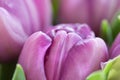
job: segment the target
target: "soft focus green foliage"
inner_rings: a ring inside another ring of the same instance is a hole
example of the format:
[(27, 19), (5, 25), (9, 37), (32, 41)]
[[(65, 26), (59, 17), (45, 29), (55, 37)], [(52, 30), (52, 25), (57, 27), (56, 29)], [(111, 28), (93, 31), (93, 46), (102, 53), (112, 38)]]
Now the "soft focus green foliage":
[(2, 71), (2, 67), (0, 63), (0, 80), (1, 78), (2, 74), (1, 76)]
[(13, 75), (16, 63), (12, 62), (14, 63), (1, 64), (0, 65), (0, 80), (11, 80), (11, 79)]
[(120, 12), (116, 13), (112, 20), (111, 25), (112, 30), (113, 34), (113, 38), (115, 38), (120, 31)]
[(109, 24), (107, 20), (103, 20), (101, 26), (101, 37), (106, 41), (108, 45), (111, 45), (113, 41), (112, 35), (112, 31)]
[(58, 13), (59, 7), (59, 0), (51, 0), (52, 2), (53, 14), (53, 24), (56, 24), (57, 22)]
[(98, 71), (94, 72), (87, 77), (87, 80), (120, 80), (120, 56), (117, 57), (113, 59), (108, 61), (103, 69), (103, 70)]
[(23, 69), (20, 64), (17, 64), (14, 75), (13, 76), (12, 80), (26, 80), (25, 77), (25, 75)]
[(102, 70), (94, 72), (89, 76), (88, 76), (86, 80), (106, 80), (106, 76), (102, 71)]
[(103, 71), (106, 75), (107, 77), (108, 75), (113, 63), (112, 64), (112, 60), (110, 60), (106, 63), (104, 64), (106, 64), (103, 70)]
[(114, 60), (109, 63), (110, 65), (112, 62), (112, 65), (108, 75), (108, 79), (106, 80), (120, 80), (120, 56), (116, 57), (115, 59), (112, 59)]
[(100, 29), (101, 33), (100, 31), (100, 36), (104, 39), (108, 46), (111, 46), (112, 42), (113, 42), (117, 35), (120, 31), (120, 12), (117, 12), (114, 16), (112, 20), (111, 19), (111, 23), (109, 22), (107, 21), (109, 20), (103, 20), (101, 24), (101, 31)]

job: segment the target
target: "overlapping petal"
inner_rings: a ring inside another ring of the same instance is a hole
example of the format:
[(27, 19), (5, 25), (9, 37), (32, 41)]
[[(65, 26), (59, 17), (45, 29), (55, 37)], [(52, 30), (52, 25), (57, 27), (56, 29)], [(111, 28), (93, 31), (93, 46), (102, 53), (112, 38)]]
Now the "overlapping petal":
[(44, 33), (42, 32), (38, 32), (34, 33), (31, 37), (29, 37), (25, 44), (19, 59), (19, 62), (22, 66), (24, 70), (26, 75), (26, 79), (29, 80), (47, 80), (45, 73), (44, 60), (46, 58), (44, 58), (46, 54), (47, 50), (51, 44), (51, 38)]
[[(62, 25), (58, 25), (52, 30), (46, 34), (42, 33), (43, 32), (38, 32), (34, 34), (29, 38), (25, 44), (19, 59), (19, 62), (22, 66), (25, 72), (27, 79), (27, 80), (31, 80), (33, 79), (37, 80), (41, 79), (46, 80), (76, 80), (78, 79), (83, 80), (92, 72), (96, 70), (100, 69), (100, 63), (106, 61), (108, 58), (108, 54), (107, 47), (105, 43), (102, 39), (98, 38), (95, 38), (94, 34), (87, 25), (73, 24), (60, 24)], [(42, 43), (46, 43), (47, 44), (46, 39), (41, 38), (41, 36), (36, 36), (40, 34), (43, 34), (50, 38), (48, 45), (44, 46), (41, 46)], [(41, 43), (38, 42), (43, 42)], [(27, 55), (27, 59), (26, 57)]]
[[(46, 1), (40, 0), (0, 0), (0, 19), (1, 23), (0, 28), (0, 34), (2, 37), (0, 41), (0, 62), (7, 61), (11, 60), (13, 58), (17, 58), (19, 54), (24, 43), (29, 36), (33, 33), (37, 31), (41, 30), (45, 31), (47, 28), (49, 24), (50, 27), (51, 23), (51, 5), (50, 1), (44, 0)], [(39, 6), (40, 5), (42, 6)]]

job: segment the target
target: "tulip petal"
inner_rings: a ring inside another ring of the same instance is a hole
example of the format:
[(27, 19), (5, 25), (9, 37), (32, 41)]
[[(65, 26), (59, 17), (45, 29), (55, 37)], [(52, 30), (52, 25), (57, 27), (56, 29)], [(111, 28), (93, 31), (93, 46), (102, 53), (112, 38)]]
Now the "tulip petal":
[(67, 0), (63, 1), (65, 0), (60, 0), (60, 9), (59, 13), (60, 17), (58, 18), (60, 18), (60, 22), (71, 23), (81, 22), (82, 23), (86, 22), (87, 23), (89, 18), (88, 14), (89, 16), (88, 4), (85, 2), (88, 0), (73, 0), (75, 1), (71, 0)]
[(108, 55), (107, 48), (104, 42), (104, 41), (99, 38), (94, 38), (96, 39), (90, 39), (83, 41), (78, 42), (69, 52), (67, 57), (62, 67), (61, 75), (60, 76), (60, 80), (76, 80), (80, 79), (81, 80), (85, 80), (86, 77), (92, 72), (100, 68), (100, 64), (103, 60), (103, 62), (107, 60), (108, 59)]
[(0, 44), (0, 53), (1, 51), (0, 56), (0, 61), (6, 61), (8, 60), (16, 57), (17, 59), (18, 53), (19, 55), (21, 49), (23, 45), (23, 44), (28, 36), (24, 31), (24, 28), (23, 30), (22, 26), (18, 20), (14, 17), (9, 14), (5, 9), (0, 7), (0, 37), (1, 35)]
[(64, 46), (65, 40), (67, 36), (67, 33), (64, 31), (58, 31), (54, 37), (53, 42), (49, 50), (49, 52), (46, 56), (45, 67), (46, 73), (48, 80), (54, 80), (54, 77), (56, 76), (54, 76), (56, 72), (55, 72), (58, 67), (58, 65), (60, 61), (58, 60), (60, 60), (60, 56), (63, 52), (64, 50)]
[(110, 58), (114, 58), (116, 56), (120, 54), (119, 51), (120, 53), (119, 49), (120, 39), (120, 33), (119, 33), (113, 43), (111, 48), (110, 49)]
[(113, 58), (118, 56), (119, 54), (120, 56), (120, 45), (117, 45), (112, 52), (111, 57), (109, 58), (113, 59)]
[[(46, 67), (46, 72), (48, 76), (48, 79), (51, 80), (58, 80), (60, 71), (61, 71), (61, 66), (65, 59), (67, 55), (67, 52), (71, 49), (74, 44), (81, 40), (81, 37), (75, 33), (73, 32), (68, 33), (68, 34), (62, 30), (58, 31), (57, 32), (55, 38), (54, 36), (53, 44), (52, 44), (50, 49), (49, 56), (47, 56)], [(52, 68), (49, 68), (50, 67)]]
[(44, 58), (48, 48), (50, 47), (51, 43), (51, 38), (44, 33), (42, 32), (37, 32), (35, 33), (29, 37), (24, 46), (21, 54), (19, 60), (19, 62), (23, 68), (26, 75), (26, 79), (29, 80), (46, 80), (46, 77), (44, 69)]
[(6, 9), (10, 14), (14, 16), (20, 21), (23, 26), (22, 26), (24, 30), (27, 34), (31, 34), (32, 30), (32, 28), (31, 23), (33, 23), (29, 20), (31, 20), (30, 15), (28, 12), (27, 6), (26, 5), (24, 1), (25, 0), (16, 0), (18, 1), (14, 0), (1, 0), (0, 5), (0, 7), (2, 7)]

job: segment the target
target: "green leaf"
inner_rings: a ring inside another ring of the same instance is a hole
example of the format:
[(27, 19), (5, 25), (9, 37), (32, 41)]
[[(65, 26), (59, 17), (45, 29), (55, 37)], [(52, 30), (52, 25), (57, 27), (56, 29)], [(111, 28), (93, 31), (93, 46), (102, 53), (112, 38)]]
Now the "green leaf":
[(59, 4), (60, 3), (59, 0), (52, 0), (52, 4), (53, 12), (53, 24), (57, 24), (57, 21), (56, 23), (58, 16)]
[(117, 12), (113, 18), (111, 24), (113, 35), (114, 40), (115, 38), (120, 31), (120, 12)]
[(112, 32), (111, 28), (107, 20), (103, 20), (101, 26), (101, 30), (100, 34), (102, 38), (106, 41), (109, 46), (111, 45), (113, 41)]
[(96, 71), (89, 75), (86, 80), (106, 80), (106, 75), (101, 71), (103, 70), (98, 70), (100, 71)]
[(103, 71), (106, 75), (107, 77), (108, 75), (110, 70), (113, 64), (112, 60), (109, 60), (106, 64), (103, 70)]
[(105, 66), (103, 70), (96, 71), (89, 75), (86, 80), (120, 80), (120, 56), (119, 56), (115, 57), (115, 58), (108, 61)]
[(120, 56), (119, 56), (115, 58), (114, 58), (112, 62), (111, 61), (112, 65), (112, 66), (109, 72), (108, 76), (108, 80), (120, 80)]
[(24, 72), (22, 66), (19, 64), (17, 64), (15, 72), (13, 76), (12, 80), (26, 80)]

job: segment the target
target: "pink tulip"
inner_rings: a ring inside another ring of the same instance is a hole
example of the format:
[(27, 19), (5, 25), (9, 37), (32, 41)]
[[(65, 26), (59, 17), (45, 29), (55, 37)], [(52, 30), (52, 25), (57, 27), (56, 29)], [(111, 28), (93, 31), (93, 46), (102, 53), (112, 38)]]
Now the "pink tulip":
[(11, 59), (17, 58), (19, 54), (21, 51), (23, 45), (27, 38), (33, 33), (37, 31), (41, 30), (45, 31), (46, 27), (51, 25), (51, 8), (50, 1), (42, 0), (1, 0), (0, 3), (0, 33), (1, 37), (0, 42), (0, 62), (11, 61)]
[(94, 34), (87, 25), (83, 24), (60, 24), (62, 25), (58, 25), (53, 29), (46, 34), (41, 32), (37, 32), (35, 33), (30, 37), (27, 40), (22, 51), (21, 55), (20, 55), (18, 63), (21, 64), (24, 70), (26, 76), (26, 80), (79, 80), (85, 80), (86, 77), (92, 72), (96, 70), (100, 69), (100, 63), (105, 61), (108, 59), (108, 55), (107, 48), (105, 43), (102, 39), (98, 38), (95, 37)]
[(100, 26), (102, 20), (105, 19), (109, 19), (107, 20), (111, 21), (111, 19), (115, 13), (116, 12), (119, 10), (120, 10), (120, 1), (118, 0), (108, 0), (110, 1), (106, 0), (59, 0), (60, 6), (58, 14), (59, 14), (58, 20), (63, 23), (75, 23), (77, 22), (81, 23), (85, 23), (89, 24), (92, 29), (93, 30), (94, 30), (97, 35), (99, 34)]

